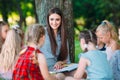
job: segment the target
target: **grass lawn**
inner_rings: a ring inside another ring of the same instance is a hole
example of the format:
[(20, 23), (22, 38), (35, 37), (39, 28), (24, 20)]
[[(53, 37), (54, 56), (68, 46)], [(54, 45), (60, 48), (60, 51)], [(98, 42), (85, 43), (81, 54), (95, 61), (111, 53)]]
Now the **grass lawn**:
[(80, 47), (80, 45), (79, 40), (75, 40), (75, 62), (78, 62), (79, 60), (78, 56), (82, 51)]

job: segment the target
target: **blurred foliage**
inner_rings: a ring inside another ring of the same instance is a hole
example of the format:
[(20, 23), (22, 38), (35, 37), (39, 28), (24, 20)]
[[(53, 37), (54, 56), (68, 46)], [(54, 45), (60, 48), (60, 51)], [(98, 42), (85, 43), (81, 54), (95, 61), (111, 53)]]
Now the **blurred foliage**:
[[(88, 29), (91, 29), (95, 27), (100, 24), (102, 20), (106, 19), (110, 21), (116, 26), (118, 27), (120, 24), (120, 8), (119, 10), (120, 4), (120, 0), (91, 0), (93, 1), (89, 0), (73, 0), (73, 9), (74, 21), (74, 25), (76, 29), (80, 31), (81, 30), (80, 27), (81, 26)], [(20, 18), (18, 22), (20, 25), (24, 23), (24, 25), (26, 25), (26, 21), (25, 20), (27, 16), (32, 16), (36, 19), (37, 19), (36, 14), (35, 4), (35, 0), (0, 0), (0, 13), (2, 16), (3, 20), (8, 21), (8, 17), (12, 15), (13, 12), (20, 16)]]
[(4, 21), (8, 22), (9, 16), (13, 16), (13, 13), (15, 16), (15, 14), (19, 16), (19, 20), (17, 16), (16, 19), (16, 23), (17, 23), (21, 26), (26, 26), (26, 19), (28, 16), (32, 16), (35, 17), (35, 7), (34, 0), (0, 0), (0, 14), (1, 14)]
[(82, 54), (82, 50), (81, 49), (79, 40), (75, 40), (75, 62), (78, 63), (79, 59), (79, 57), (78, 57), (81, 52)]
[(85, 24), (83, 25), (85, 28), (92, 29), (101, 23), (102, 20), (106, 19), (112, 22), (113, 24), (114, 22), (114, 25), (118, 27), (120, 24), (120, 18), (119, 20), (120, 16), (120, 8), (119, 10), (120, 4), (120, 0), (75, 0), (75, 1), (73, 0), (73, 7), (74, 5), (73, 9), (74, 17), (75, 19), (79, 19), (80, 17), (84, 17), (83, 18), (85, 22)]
[(75, 33), (76, 31), (75, 40), (75, 62), (78, 62), (79, 59), (78, 58), (79, 53), (83, 52), (82, 51), (79, 45), (78, 34), (79, 36), (79, 31), (80, 31), (84, 29), (93, 29), (97, 27), (102, 21), (106, 19), (113, 23), (117, 29), (118, 26), (120, 26), (120, 8), (119, 10), (120, 4), (120, 0), (73, 0), (73, 13), (75, 21), (74, 23), (75, 25)]

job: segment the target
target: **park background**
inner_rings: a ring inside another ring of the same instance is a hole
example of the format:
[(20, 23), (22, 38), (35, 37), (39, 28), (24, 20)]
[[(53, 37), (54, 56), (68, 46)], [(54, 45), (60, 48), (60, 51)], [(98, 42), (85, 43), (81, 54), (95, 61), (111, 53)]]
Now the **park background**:
[[(39, 23), (45, 26), (40, 20), (46, 19), (45, 18), (45, 16), (49, 8), (51, 8), (54, 6), (56, 6), (62, 9), (63, 13), (68, 12), (66, 16), (68, 15), (68, 20), (66, 20), (66, 23), (71, 24), (72, 22), (72, 27), (70, 27), (70, 29), (71, 33), (67, 33), (70, 34), (67, 36), (71, 36), (74, 42), (72, 42), (70, 46), (71, 48), (72, 55), (74, 60), (74, 62), (78, 62), (78, 54), (82, 52), (80, 48), (78, 37), (79, 34), (81, 30), (94, 29), (98, 26), (101, 22), (102, 21), (106, 19), (110, 21), (115, 27), (117, 29), (120, 25), (120, 0), (0, 0), (0, 21), (3, 20), (9, 23), (11, 25), (9, 26), (15, 25), (17, 24), (21, 26), (21, 28), (25, 31), (28, 25), (35, 23)], [(42, 11), (42, 15), (41, 13)], [(69, 29), (68, 27), (67, 29)], [(42, 16), (44, 17), (41, 17)], [(71, 34), (73, 35), (70, 35)]]

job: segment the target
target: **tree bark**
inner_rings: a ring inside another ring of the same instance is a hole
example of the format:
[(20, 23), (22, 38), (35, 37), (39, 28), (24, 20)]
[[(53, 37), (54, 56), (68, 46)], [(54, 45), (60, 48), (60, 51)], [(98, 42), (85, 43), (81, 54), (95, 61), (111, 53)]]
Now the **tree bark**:
[(72, 0), (35, 0), (36, 7), (37, 17), (38, 15), (38, 20), (41, 25), (46, 26), (46, 20), (48, 12), (51, 8), (55, 7), (59, 7), (63, 12), (65, 19), (65, 26), (67, 33), (68, 40), (69, 44), (69, 51), (71, 62), (74, 62), (74, 57), (75, 59), (74, 54), (75, 54), (74, 51), (75, 53), (74, 44), (74, 34), (73, 19), (73, 11), (72, 4)]
[(33, 5), (34, 11), (33, 9), (36, 21), (37, 24), (38, 22), (38, 17), (36, 11), (36, 9), (35, 0), (33, 0)]
[(66, 25), (65, 23), (67, 30), (68, 37), (67, 35), (68, 39), (69, 45), (69, 52), (71, 61), (74, 62), (75, 58), (74, 60), (75, 56), (75, 52), (74, 39), (74, 33), (75, 35), (74, 31), (73, 20), (73, 11), (72, 4), (72, 0), (64, 0), (64, 7), (63, 11), (65, 19), (65, 21)]

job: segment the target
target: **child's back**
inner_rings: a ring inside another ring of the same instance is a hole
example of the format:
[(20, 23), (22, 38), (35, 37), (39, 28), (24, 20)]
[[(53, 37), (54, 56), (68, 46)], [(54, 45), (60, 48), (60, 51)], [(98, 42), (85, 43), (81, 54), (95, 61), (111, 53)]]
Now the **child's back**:
[(22, 78), (23, 76), (24, 78), (22, 79), (27, 79), (31, 78), (29, 77), (30, 75), (32, 79), (44, 80), (41, 74), (39, 67), (39, 64), (38, 66), (35, 62), (34, 64), (34, 60), (32, 59), (34, 55), (33, 54), (34, 50), (35, 52), (36, 50), (36, 54), (40, 53), (38, 54), (42, 53), (38, 50), (39, 49), (35, 50), (35, 48), (31, 47), (28, 46), (26, 50), (19, 58), (14, 70), (13, 75), (13, 80), (18, 80)]
[(106, 54), (101, 52), (102, 51), (96, 50), (93, 50), (89, 51), (81, 55), (81, 57), (87, 58), (90, 62), (90, 65), (86, 67), (87, 73), (87, 78), (89, 79), (93, 79), (91, 80), (95, 79), (95, 80), (99, 78), (100, 79), (111, 80), (112, 76), (112, 72), (106, 57), (107, 57)]

